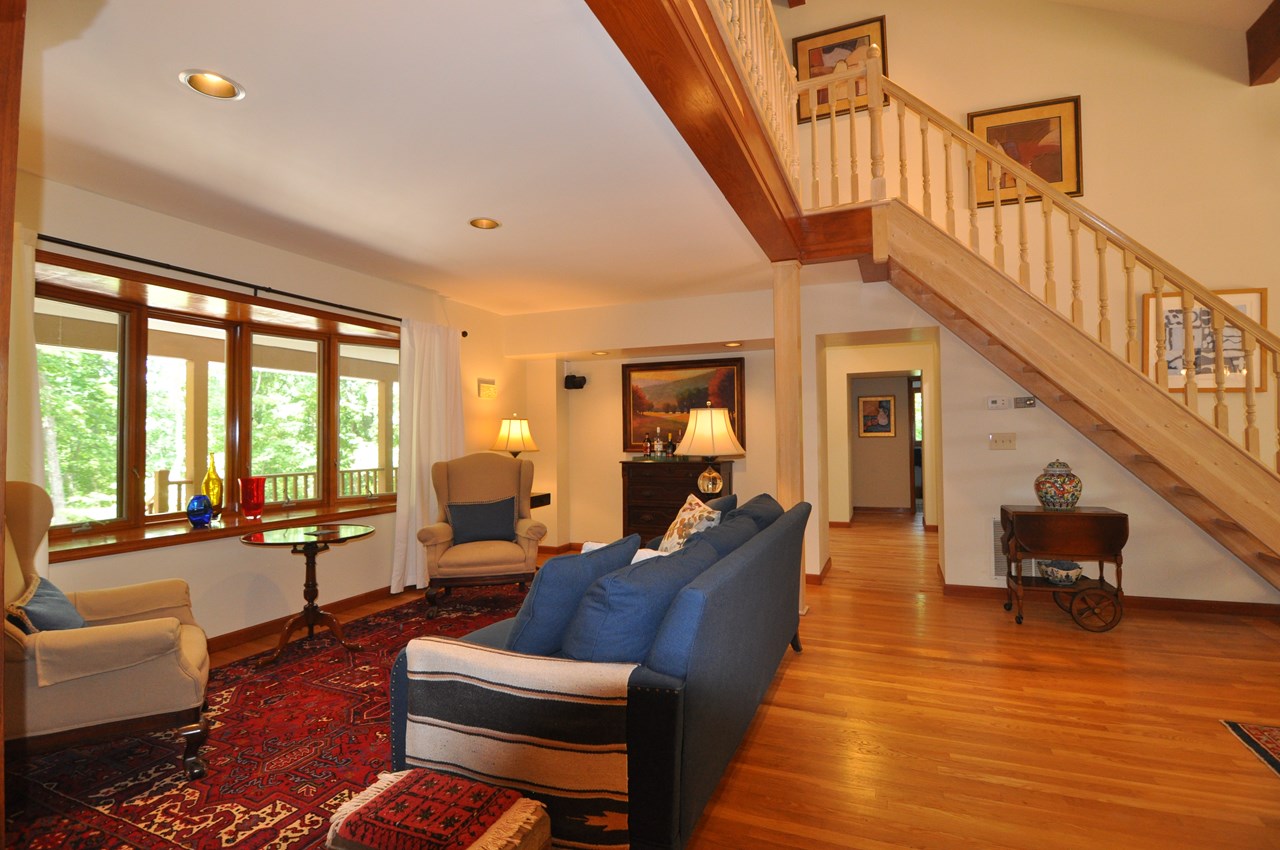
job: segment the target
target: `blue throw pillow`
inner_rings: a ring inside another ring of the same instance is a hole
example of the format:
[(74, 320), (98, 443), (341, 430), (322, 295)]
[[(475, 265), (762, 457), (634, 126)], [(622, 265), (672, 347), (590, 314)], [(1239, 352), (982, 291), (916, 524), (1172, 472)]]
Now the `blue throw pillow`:
[(453, 530), (453, 544), (459, 544), (481, 541), (515, 541), (515, 496), (489, 502), (449, 503), (447, 507), (449, 522)]
[(545, 656), (559, 652), (563, 635), (588, 588), (600, 577), (628, 565), (640, 546), (639, 534), (634, 534), (588, 553), (558, 556), (548, 560), (539, 570), (522, 605), (515, 617), (505, 649), (526, 654)]
[(733, 510), (737, 507), (738, 499), (736, 494), (730, 494), (711, 499), (704, 499), (704, 503), (713, 510), (721, 512), (722, 516)]
[(9, 619), (25, 632), (29, 634), (39, 631), (61, 630), (86, 627), (85, 620), (62, 591), (46, 578), (41, 577), (34, 595), (23, 605), (9, 607), (17, 610), (9, 611)]
[(668, 556), (651, 558), (609, 573), (593, 583), (584, 596), (565, 633), (561, 649), (565, 656), (578, 660), (608, 662), (642, 662), (647, 655), (669, 606), (679, 591), (720, 557), (713, 546), (704, 540), (687, 545)]
[(785, 512), (782, 506), (771, 496), (767, 494), (759, 494), (732, 511), (724, 520), (730, 519), (737, 516), (746, 515), (751, 517), (759, 530), (764, 530)]
[(710, 528), (691, 535), (686, 542), (686, 546), (697, 540), (705, 540), (715, 547), (719, 556), (723, 558), (759, 532), (754, 520), (749, 515), (738, 515)]

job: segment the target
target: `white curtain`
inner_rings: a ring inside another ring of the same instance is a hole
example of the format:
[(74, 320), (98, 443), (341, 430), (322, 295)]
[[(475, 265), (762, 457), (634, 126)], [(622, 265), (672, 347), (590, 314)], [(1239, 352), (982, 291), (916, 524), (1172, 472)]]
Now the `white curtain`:
[[(12, 282), (10, 312), (6, 469), (5, 477), (10, 480), (25, 481), (45, 486), (43, 437), (39, 404), (39, 381), (37, 368), (34, 323), (35, 255), (36, 233), (15, 223), (13, 238)], [(47, 540), (36, 554), (37, 573), (48, 575)]]
[(407, 319), (402, 321), (400, 353), (400, 419), (398, 492), (395, 531), (395, 543), (390, 585), (393, 593), (401, 592), (408, 585), (426, 588), (425, 553), (416, 536), (420, 528), (437, 520), (439, 508), (431, 482), (430, 470), (433, 463), (459, 456), (464, 451), (459, 332), (455, 329)]

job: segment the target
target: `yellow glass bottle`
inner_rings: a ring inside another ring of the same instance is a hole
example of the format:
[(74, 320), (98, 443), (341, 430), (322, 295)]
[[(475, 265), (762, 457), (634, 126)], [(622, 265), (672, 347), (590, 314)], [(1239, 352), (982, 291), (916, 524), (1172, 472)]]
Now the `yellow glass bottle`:
[(208, 470), (202, 482), (201, 492), (208, 497), (213, 509), (214, 516), (218, 516), (222, 508), (223, 500), (223, 481), (216, 470), (214, 453), (210, 453)]

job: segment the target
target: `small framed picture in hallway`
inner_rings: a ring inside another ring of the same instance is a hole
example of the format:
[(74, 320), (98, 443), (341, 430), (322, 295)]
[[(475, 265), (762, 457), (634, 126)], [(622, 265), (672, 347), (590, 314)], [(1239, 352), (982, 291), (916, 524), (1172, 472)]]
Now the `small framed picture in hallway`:
[(859, 396), (857, 400), (858, 410), (858, 437), (892, 437), (896, 436), (895, 400), (893, 395), (886, 396)]

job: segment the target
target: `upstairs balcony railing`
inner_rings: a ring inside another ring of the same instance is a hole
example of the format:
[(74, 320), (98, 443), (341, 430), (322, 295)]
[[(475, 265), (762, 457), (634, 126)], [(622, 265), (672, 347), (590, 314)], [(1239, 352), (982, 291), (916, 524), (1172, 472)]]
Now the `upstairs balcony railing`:
[[(397, 492), (398, 468), (394, 467), (344, 469), (339, 471), (339, 498), (362, 497), (373, 499), (379, 495)], [(168, 468), (152, 472), (153, 494), (147, 505), (147, 514), (156, 515), (181, 511), (192, 496), (199, 492), (199, 483), (188, 479), (173, 479)], [(270, 504), (291, 503), (319, 498), (316, 472), (290, 472), (264, 476), (265, 503)]]
[[(894, 199), (909, 206), (1100, 343), (1121, 362), (1165, 390), (1178, 393), (1183, 403), (1274, 473), (1280, 468), (1280, 337), (1264, 328), (1266, 295), (1223, 297), (884, 75), (879, 47), (872, 44), (864, 64), (837, 65), (833, 73), (799, 83), (769, 0), (707, 0), (720, 31), (800, 207), (809, 215)], [(1258, 396), (1272, 386), (1275, 426), (1260, 433)], [(827, 115), (813, 114), (806, 125), (797, 122), (797, 102), (830, 104)], [(993, 200), (980, 202), (978, 190), (984, 183)], [(844, 101), (851, 105), (843, 114), (835, 107)]]

